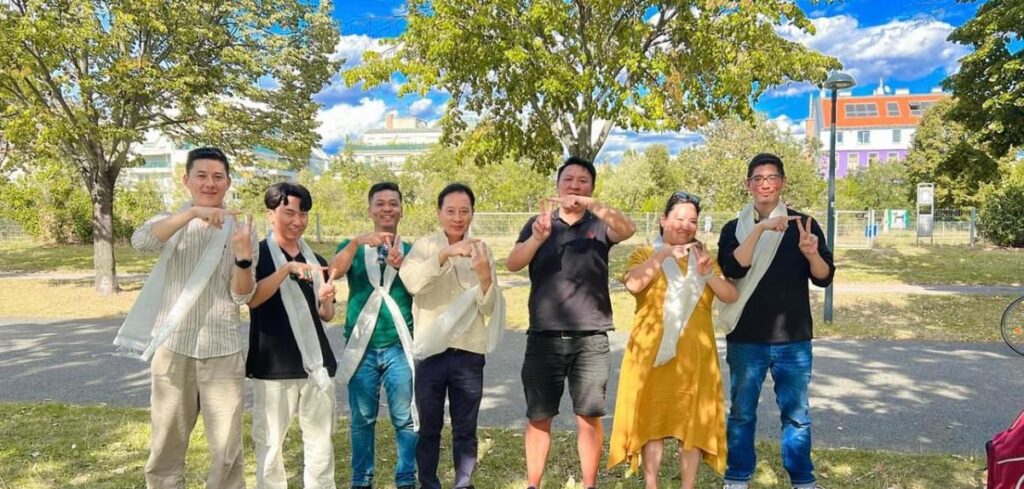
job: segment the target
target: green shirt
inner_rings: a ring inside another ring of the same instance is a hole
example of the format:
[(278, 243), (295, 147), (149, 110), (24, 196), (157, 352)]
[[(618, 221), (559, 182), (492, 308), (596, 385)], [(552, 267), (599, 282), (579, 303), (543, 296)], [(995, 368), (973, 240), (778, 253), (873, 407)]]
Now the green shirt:
[[(359, 246), (353, 259), (352, 264), (346, 275), (349, 291), (346, 314), (345, 337), (349, 338), (363, 308), (374, 289), (369, 280), (366, 269), (365, 254), (365, 246)], [(382, 304), (375, 327), (368, 346), (372, 348), (384, 348), (392, 345), (400, 340), (389, 308)], [(400, 278), (397, 275), (388, 294), (394, 299), (405, 319), (410, 335), (413, 330), (412, 297), (406, 289)], [(351, 240), (346, 238), (338, 246), (335, 252), (339, 252), (349, 244)], [(408, 255), (412, 244), (402, 241), (403, 253)], [(382, 280), (385, 274), (381, 273)]]

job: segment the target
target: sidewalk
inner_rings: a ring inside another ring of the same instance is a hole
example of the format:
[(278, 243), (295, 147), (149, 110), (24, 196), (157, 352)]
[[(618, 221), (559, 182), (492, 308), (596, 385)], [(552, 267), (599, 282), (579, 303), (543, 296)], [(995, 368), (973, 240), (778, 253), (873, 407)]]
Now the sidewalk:
[[(852, 447), (906, 452), (983, 453), (984, 443), (996, 432), (1006, 429), (1024, 404), (1024, 357), (1017, 356), (1001, 343), (972, 344), (906, 341), (865, 341), (820, 339), (814, 341), (814, 375), (810, 391), (815, 445), (822, 447)], [(22, 320), (0, 318), (0, 401), (39, 401), (145, 407), (149, 404), (148, 365), (137, 360), (114, 356), (111, 341), (121, 320)], [(485, 394), (481, 407), (480, 425), (521, 429), (525, 419), (525, 404), (519, 375), (525, 344), (525, 334), (507, 331), (500, 347), (486, 359)], [(769, 440), (778, 438), (779, 424), (771, 379), (763, 386), (757, 438)], [(608, 389), (606, 428), (611, 428), (619, 366), (627, 336), (623, 333), (611, 333), (612, 373)], [(567, 393), (554, 423), (557, 430), (572, 430), (575, 425)], [(340, 328), (329, 328), (328, 334), (336, 352), (340, 351)], [(347, 415), (347, 390), (341, 386), (337, 393), (342, 414)], [(728, 369), (721, 358), (724, 379), (728, 379)], [(719, 352), (724, 355), (724, 345), (719, 337)], [(247, 337), (247, 326), (243, 326), (243, 337)]]

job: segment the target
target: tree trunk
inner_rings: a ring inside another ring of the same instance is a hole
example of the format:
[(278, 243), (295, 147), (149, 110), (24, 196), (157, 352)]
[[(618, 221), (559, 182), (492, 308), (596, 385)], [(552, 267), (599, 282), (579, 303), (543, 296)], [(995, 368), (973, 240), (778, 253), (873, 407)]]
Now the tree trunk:
[(114, 181), (104, 175), (97, 178), (91, 193), (93, 208), (93, 230), (95, 285), (96, 291), (101, 295), (110, 295), (119, 291), (116, 274), (116, 267), (113, 244), (113, 213)]

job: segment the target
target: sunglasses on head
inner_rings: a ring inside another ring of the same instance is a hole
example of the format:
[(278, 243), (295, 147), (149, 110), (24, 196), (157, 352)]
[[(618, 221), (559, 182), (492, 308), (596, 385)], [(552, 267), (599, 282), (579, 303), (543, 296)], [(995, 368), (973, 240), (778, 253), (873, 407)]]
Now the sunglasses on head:
[(673, 193), (673, 197), (678, 198), (680, 202), (688, 202), (692, 203), (698, 207), (698, 210), (700, 206), (701, 200), (699, 196), (683, 191), (677, 191)]

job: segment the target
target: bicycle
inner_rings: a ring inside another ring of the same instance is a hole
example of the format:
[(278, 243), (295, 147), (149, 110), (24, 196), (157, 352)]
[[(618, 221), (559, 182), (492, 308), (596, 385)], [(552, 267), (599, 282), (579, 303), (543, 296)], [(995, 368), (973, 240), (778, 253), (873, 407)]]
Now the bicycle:
[(1008, 346), (1015, 352), (1024, 356), (1024, 297), (1019, 297), (1009, 304), (1002, 315), (1001, 324), (1001, 335)]

